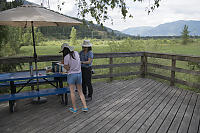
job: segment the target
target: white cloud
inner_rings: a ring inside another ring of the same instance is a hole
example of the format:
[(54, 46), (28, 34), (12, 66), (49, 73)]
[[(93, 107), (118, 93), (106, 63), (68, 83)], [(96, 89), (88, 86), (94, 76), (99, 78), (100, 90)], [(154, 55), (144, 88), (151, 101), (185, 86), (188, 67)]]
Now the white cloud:
[[(200, 3), (200, 0), (162, 0), (160, 4), (160, 7), (153, 12), (148, 15), (146, 10), (145, 9), (149, 4), (149, 0), (144, 0), (144, 2), (135, 2), (135, 3), (131, 0), (127, 0), (127, 5), (129, 8), (129, 10), (133, 16), (133, 18), (128, 18), (125, 20), (122, 19), (122, 16), (119, 10), (117, 9), (110, 11), (109, 14), (112, 17), (113, 21), (113, 25), (112, 25), (110, 20), (107, 21), (103, 24), (106, 26), (116, 30), (122, 30), (130, 27), (147, 26), (156, 26), (163, 23), (175, 21), (180, 20), (200, 20), (200, 11), (199, 7)], [(77, 0), (48, 0), (50, 1), (50, 9), (58, 11), (57, 4), (58, 1), (61, 3), (61, 2), (65, 1), (65, 3), (62, 7), (61, 13), (65, 14), (70, 16), (77, 17), (77, 8), (75, 4)], [(37, 3), (38, 4), (46, 0), (28, 0), (28, 1)], [(88, 21), (93, 19), (91, 17), (87, 17)]]

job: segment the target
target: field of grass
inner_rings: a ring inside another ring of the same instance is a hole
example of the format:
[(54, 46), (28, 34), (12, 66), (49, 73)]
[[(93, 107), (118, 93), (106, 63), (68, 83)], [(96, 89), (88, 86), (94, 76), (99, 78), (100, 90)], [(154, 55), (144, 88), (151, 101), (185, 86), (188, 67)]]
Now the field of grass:
[[(127, 38), (129, 39), (119, 40), (118, 41), (112, 40), (102, 40), (90, 39), (93, 45), (93, 52), (96, 53), (119, 52), (128, 52), (145, 51), (161, 53), (171, 53), (176, 54), (187, 55), (200, 56), (200, 39), (196, 39), (190, 40), (190, 42), (186, 45), (182, 45), (180, 39), (162, 39), (134, 40)], [(40, 42), (36, 48), (38, 56), (41, 55), (55, 55), (59, 54), (60, 48), (62, 43), (67, 42), (69, 42), (69, 40), (59, 40), (55, 41), (56, 40), (52, 41)], [(177, 73), (176, 74), (176, 78), (177, 78), (191, 82), (199, 82), (200, 78), (196, 76), (192, 76), (187, 74)], [(32, 56), (33, 54), (33, 46), (24, 46), (20, 48), (21, 53), (16, 56)], [(137, 57), (139, 58), (128, 58), (114, 59), (114, 63), (122, 63), (139, 62), (141, 58)], [(162, 59), (155, 59), (148, 58), (148, 62), (151, 62), (170, 66), (171, 65), (171, 61), (170, 60)], [(126, 67), (122, 67), (118, 68), (114, 68), (114, 73), (129, 71), (138, 71), (139, 69), (140, 68)], [(148, 71), (153, 71), (151, 72), (162, 74), (160, 75), (170, 76), (170, 72), (168, 71), (164, 71), (160, 69), (148, 68)], [(107, 59), (96, 59), (93, 63), (94, 65), (101, 64), (108, 64), (109, 60)], [(188, 69), (190, 69), (190, 65), (189, 67), (187, 62), (181, 62), (177, 61), (177, 67)], [(81, 44), (84, 40), (77, 40), (77, 45), (74, 46), (76, 51), (80, 51), (81, 49)], [(97, 69), (95, 72), (98, 74), (106, 74), (108, 71), (108, 69)], [(43, 68), (47, 66), (52, 64), (48, 62), (46, 63), (39, 63), (39, 68)], [(133, 76), (129, 76), (131, 77), (127, 77), (115, 78), (116, 79), (126, 79), (135, 77)], [(28, 70), (28, 64), (23, 67)], [(188, 89), (193, 89), (186, 87), (180, 86), (180, 87)], [(103, 81), (101, 80), (94, 80), (97, 81)], [(197, 91), (199, 90), (194, 90)]]
[[(162, 53), (170, 53), (188, 55), (193, 55), (200, 56), (200, 39), (195, 39), (186, 45), (181, 45), (181, 40), (177, 39), (165, 40), (167, 39), (162, 40), (162, 39), (155, 40), (151, 39), (147, 40), (138, 40), (126, 39), (118, 41), (106, 40), (98, 40), (94, 39), (90, 41), (93, 43), (93, 52), (96, 53), (117, 52), (125, 52), (144, 51), (148, 51)], [(57, 40), (59, 41), (55, 41), (41, 42), (36, 48), (38, 55), (54, 55), (59, 54), (60, 46), (65, 42), (69, 42), (69, 40)], [(32, 56), (33, 54), (33, 47), (31, 46), (25, 46), (21, 47), (21, 53), (17, 56)], [(78, 40), (76, 45), (74, 46), (76, 51), (80, 51), (81, 50), (81, 46), (82, 40)]]

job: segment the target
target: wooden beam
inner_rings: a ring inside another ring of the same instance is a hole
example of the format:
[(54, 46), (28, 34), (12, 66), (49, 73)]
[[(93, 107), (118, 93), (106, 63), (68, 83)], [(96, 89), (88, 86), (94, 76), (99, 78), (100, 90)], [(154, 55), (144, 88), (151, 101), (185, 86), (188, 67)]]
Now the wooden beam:
[(129, 72), (121, 73), (111, 74), (113, 75), (108, 74), (100, 75), (96, 75), (92, 76), (92, 79), (107, 78), (113, 77), (126, 76), (135, 75), (139, 75), (142, 73), (139, 71), (137, 72)]
[(121, 64), (114, 64), (100, 65), (93, 65), (92, 68), (96, 69), (109, 68), (117, 67), (130, 66), (139, 66), (143, 63), (123, 63)]
[(194, 88), (200, 89), (200, 84), (196, 83), (193, 83), (182, 80), (178, 79), (175, 79), (175, 82), (180, 84), (188, 86)]
[(147, 56), (148, 57), (160, 58), (165, 59), (175, 59), (181, 61), (186, 61), (200, 63), (200, 56), (193, 56), (183, 55), (173, 54), (159, 53), (145, 52), (145, 53)]
[(170, 77), (168, 77), (161, 75), (153, 73), (147, 72), (147, 75), (150, 76), (162, 79), (166, 80), (171, 81)]
[(175, 67), (175, 68), (170, 67), (172, 66), (166, 66), (158, 64), (148, 63), (147, 62), (147, 66), (149, 66), (161, 69), (168, 70), (174, 70), (174, 71), (183, 73), (195, 75), (199, 75), (200, 77), (200, 71), (188, 70), (180, 68)]

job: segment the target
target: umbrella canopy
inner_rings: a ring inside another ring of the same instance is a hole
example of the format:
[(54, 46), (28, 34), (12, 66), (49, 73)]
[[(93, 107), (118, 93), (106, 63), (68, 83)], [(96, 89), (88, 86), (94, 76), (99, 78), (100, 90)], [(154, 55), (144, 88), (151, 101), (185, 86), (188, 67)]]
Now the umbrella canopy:
[[(37, 63), (37, 58), (35, 42), (34, 35), (34, 26), (38, 27), (39, 26), (63, 26), (67, 25), (69, 26), (81, 24), (82, 23), (74, 19), (72, 19), (64, 15), (59, 13), (40, 6), (34, 5), (24, 5), (19, 7), (7, 10), (0, 12), (0, 25), (16, 26), (21, 27), (32, 27), (33, 46), (34, 50), (35, 68), (36, 72), (36, 76), (38, 76)], [(37, 80), (37, 90), (39, 90), (38, 83), (38, 77)]]
[(64, 15), (54, 11), (48, 9), (40, 6), (32, 5), (24, 5), (16, 8), (14, 8), (0, 12), (0, 25), (6, 25), (24, 27), (29, 27), (31, 26), (31, 22), (33, 22), (33, 25), (37, 27), (40, 26), (63, 26), (68, 25), (68, 26), (81, 24), (82, 23), (74, 19), (68, 17)]

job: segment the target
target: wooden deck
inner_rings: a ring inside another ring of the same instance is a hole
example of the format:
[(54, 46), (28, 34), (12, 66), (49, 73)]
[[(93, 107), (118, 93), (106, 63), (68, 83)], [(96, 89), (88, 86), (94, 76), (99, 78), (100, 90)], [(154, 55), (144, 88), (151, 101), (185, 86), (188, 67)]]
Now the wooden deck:
[(67, 110), (71, 104), (71, 100), (69, 106), (65, 107), (59, 103), (58, 96), (49, 96), (46, 104), (34, 105), (30, 103), (31, 99), (27, 100), (18, 101), (18, 111), (12, 114), (8, 112), (8, 103), (0, 103), (0, 133), (8, 133), (6, 132), (15, 133), (36, 133), (34, 132), (51, 133), (61, 132), (68, 133), (96, 133), (94, 132), (103, 133), (112, 133), (116, 132), (121, 133), (194, 133), (200, 133), (200, 95), (192, 92), (177, 88), (168, 86), (168, 85), (149, 79), (144, 79), (138, 78), (138, 79), (123, 81), (116, 81), (109, 83), (98, 83), (94, 84), (94, 93), (93, 100), (88, 103), (89, 111), (85, 113), (79, 110), (82, 106), (78, 97), (77, 102), (79, 109), (78, 113), (73, 114)]

